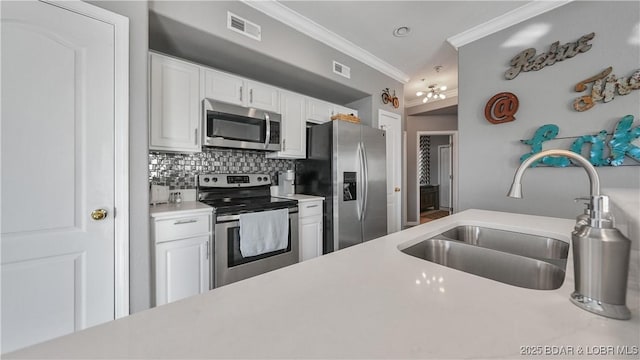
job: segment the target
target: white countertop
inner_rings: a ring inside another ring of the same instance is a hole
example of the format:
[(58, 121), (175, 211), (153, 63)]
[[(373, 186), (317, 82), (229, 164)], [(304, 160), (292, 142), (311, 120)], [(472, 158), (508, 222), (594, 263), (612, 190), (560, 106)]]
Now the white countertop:
[(178, 204), (174, 203), (169, 203), (153, 205), (149, 206), (149, 212), (151, 217), (159, 217), (179, 215), (184, 214), (185, 211), (213, 211), (212, 207), (203, 203), (196, 201), (186, 201)]
[[(327, 255), (216, 289), (204, 294), (142, 312), (13, 353), (7, 357), (122, 358), (345, 358), (525, 358), (520, 354), (573, 349), (602, 359), (605, 351), (617, 351), (616, 346), (629, 346), (628, 351), (637, 355), (622, 358), (637, 358), (640, 344), (640, 303), (637, 291), (628, 292), (627, 301), (633, 317), (627, 321), (609, 319), (581, 310), (568, 300), (573, 288), (573, 268), (570, 251), (565, 282), (559, 289), (547, 291), (525, 289), (482, 278), (403, 254), (398, 249), (398, 245), (407, 246), (457, 225), (472, 224), (545, 235), (569, 242), (574, 221), (570, 220), (477, 210), (468, 210)], [(559, 359), (572, 358), (566, 355), (552, 357)]]
[(297, 200), (299, 202), (316, 201), (320, 200), (324, 200), (324, 197), (316, 196), (301, 194), (293, 194), (291, 195), (275, 195), (274, 197), (282, 198), (291, 199)]

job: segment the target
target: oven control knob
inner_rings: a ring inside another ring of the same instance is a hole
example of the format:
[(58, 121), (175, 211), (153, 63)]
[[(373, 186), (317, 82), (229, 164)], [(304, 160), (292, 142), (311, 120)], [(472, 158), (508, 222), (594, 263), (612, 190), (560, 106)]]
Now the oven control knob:
[(262, 180), (262, 177), (258, 177), (257, 180), (259, 182), (263, 181)]
[(212, 180), (213, 182), (217, 182), (218, 180), (218, 178), (217, 177), (213, 177)]
[(206, 176), (203, 180), (205, 181), (203, 182), (208, 182), (211, 180), (207, 177)]

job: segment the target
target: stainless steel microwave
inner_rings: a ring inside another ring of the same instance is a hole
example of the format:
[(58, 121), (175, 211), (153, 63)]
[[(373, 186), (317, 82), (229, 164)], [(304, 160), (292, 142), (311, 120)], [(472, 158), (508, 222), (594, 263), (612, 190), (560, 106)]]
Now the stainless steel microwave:
[(253, 108), (249, 108), (208, 99), (204, 99), (203, 104), (204, 127), (203, 142), (204, 146), (246, 149), (269, 151), (280, 151), (281, 115)]

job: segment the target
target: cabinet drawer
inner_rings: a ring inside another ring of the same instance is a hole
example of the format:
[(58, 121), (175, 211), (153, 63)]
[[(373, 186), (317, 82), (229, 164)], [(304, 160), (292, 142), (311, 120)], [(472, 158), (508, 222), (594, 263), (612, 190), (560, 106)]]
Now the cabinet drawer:
[(322, 215), (323, 211), (323, 205), (322, 201), (313, 201), (309, 202), (305, 202), (299, 203), (299, 217), (304, 217), (318, 215)]
[(167, 241), (190, 237), (196, 235), (210, 233), (209, 215), (194, 215), (177, 218), (156, 221), (155, 228), (155, 237), (157, 243)]

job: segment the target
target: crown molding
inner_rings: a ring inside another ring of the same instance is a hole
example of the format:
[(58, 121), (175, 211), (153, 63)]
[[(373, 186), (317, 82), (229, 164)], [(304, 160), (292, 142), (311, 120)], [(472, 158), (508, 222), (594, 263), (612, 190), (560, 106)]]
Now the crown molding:
[(536, 0), (508, 12), (502, 15), (447, 39), (447, 42), (457, 50), (462, 46), (507, 28), (534, 17), (574, 1), (575, 0), (555, 0), (551, 1), (541, 0)]
[(275, 0), (262, 1), (240, 0), (245, 4), (284, 24), (349, 56), (390, 77), (403, 84), (409, 83), (410, 76), (348, 40), (329, 30), (321, 25), (289, 8)]
[(453, 98), (458, 96), (458, 90), (456, 87), (455, 89), (447, 90), (442, 92), (446, 97), (445, 99), (431, 100), (426, 103), (422, 102), (423, 97), (419, 97), (419, 98), (409, 101), (405, 101), (404, 107), (407, 108), (420, 105), (427, 104), (431, 104), (448, 99)]

